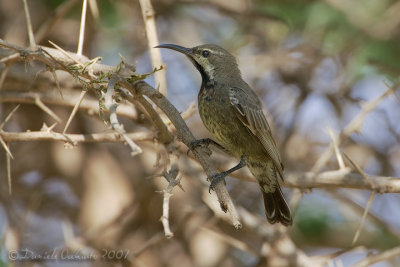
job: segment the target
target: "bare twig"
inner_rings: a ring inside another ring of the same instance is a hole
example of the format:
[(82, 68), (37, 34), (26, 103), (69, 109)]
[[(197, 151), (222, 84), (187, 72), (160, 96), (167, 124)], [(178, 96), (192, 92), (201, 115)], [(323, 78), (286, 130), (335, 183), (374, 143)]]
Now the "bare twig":
[(82, 90), (78, 99), (71, 113), (65, 126), (63, 130), (63, 133), (66, 133), (67, 130), (74, 117), (80, 106), (87, 92), (87, 90)]
[[(153, 47), (159, 44), (157, 33), (155, 18), (154, 10), (151, 3), (151, 0), (139, 0), (141, 8), (146, 31), (147, 35), (148, 45), (150, 53), (153, 69), (158, 68), (163, 64), (161, 56), (161, 53), (159, 49), (156, 49)], [(155, 85), (160, 91), (163, 95), (167, 95), (166, 83), (165, 70), (163, 69), (158, 71), (154, 74), (155, 80)]]
[(188, 108), (184, 111), (183, 111), (181, 115), (184, 120), (185, 120), (191, 117), (195, 114), (196, 110), (196, 106), (195, 102), (191, 102), (191, 103)]
[(345, 153), (342, 154), (345, 156), (346, 160), (348, 160), (351, 165), (358, 173), (362, 175), (365, 180), (371, 185), (371, 188), (373, 188), (373, 184), (372, 186), (370, 179), (369, 181), (368, 175), (366, 175), (364, 171)]
[[(371, 175), (367, 175), (368, 180), (362, 175), (351, 170), (351, 169), (347, 167), (342, 170), (327, 171), (318, 173), (311, 172), (286, 172), (285, 179), (283, 186), (302, 189), (322, 188), (326, 189), (333, 188), (343, 188), (375, 191), (378, 193), (400, 193), (400, 181), (399, 177), (392, 177)], [(254, 177), (245, 173), (233, 173), (229, 176), (245, 181), (252, 182), (256, 182)]]
[[(77, 64), (83, 68), (85, 64), (94, 62), (85, 56), (70, 52), (65, 51), (54, 43), (50, 41), (49, 42), (56, 47), (56, 49), (48, 47), (43, 46), (39, 46), (38, 50), (34, 51), (12, 44), (0, 39), (0, 47), (4, 47), (15, 51), (19, 54), (18, 57), (13, 58), (13, 60), (37, 60), (47, 65), (51, 66), (55, 69), (65, 70), (64, 66), (73, 64)], [(103, 73), (113, 72), (115, 69), (115, 67), (98, 63), (94, 63), (90, 68), (94, 74)], [(83, 72), (79, 74), (84, 77), (91, 77), (87, 72)], [(63, 65), (59, 64), (62, 63)]]
[(25, 15), (26, 19), (28, 35), (29, 39), (30, 49), (36, 49), (36, 44), (33, 32), (30, 15), (29, 10), (27, 3), (27, 0), (23, 0), (24, 10)]
[(396, 256), (400, 255), (400, 247), (396, 247), (385, 251), (381, 253), (375, 254), (368, 256), (364, 259), (352, 266), (353, 267), (366, 267), (371, 265), (377, 262), (388, 260)]
[[(8, 156), (9, 155), (13, 160), (14, 158), (7, 144), (0, 135), (0, 143), (3, 147), (5, 150)], [(1, 131), (0, 133), (1, 135)]]
[[(122, 142), (125, 140), (117, 133), (105, 133), (83, 134), (64, 134), (51, 131), (47, 132), (41, 131), (35, 131), (33, 132), (0, 132), (0, 138), (2, 138), (7, 142), (15, 142), (38, 141), (55, 141), (70, 142), (75, 145), (79, 143), (102, 142)], [(156, 137), (155, 133), (151, 132), (140, 132), (136, 133), (127, 133), (126, 136), (133, 141), (137, 142), (146, 141), (152, 141)]]
[[(352, 209), (356, 213), (360, 215), (364, 214), (365, 210), (365, 208), (351, 200), (348, 196), (338, 192), (337, 190), (326, 190), (324, 191), (331, 195), (334, 199), (338, 200), (342, 204)], [(386, 222), (381, 219), (378, 215), (374, 215), (373, 213), (369, 212), (367, 215), (367, 219), (378, 228), (385, 232), (386, 232), (390, 235), (391, 235), (397, 239), (400, 239), (400, 233), (390, 225)]]
[[(6, 152), (7, 156), (7, 165), (8, 177), (12, 177), (8, 174), (10, 174), (10, 171), (9, 166), (10, 168), (9, 158), (10, 156), (13, 160), (14, 158), (9, 148), (8, 144), (4, 140), (1, 135), (3, 133), (3, 129), (6, 124), (11, 118), (17, 110), (18, 109), (20, 105), (17, 105), (7, 116), (4, 121), (0, 124), (0, 144), (2, 145)], [(11, 185), (9, 181), (9, 191), (11, 195)]]
[(62, 121), (58, 116), (57, 114), (56, 114), (41, 101), (39, 96), (37, 95), (35, 99), (35, 102), (37, 106), (54, 119), (59, 123), (63, 122)]
[(59, 81), (57, 77), (57, 75), (55, 71), (56, 70), (50, 70), (51, 73), (53, 77), (56, 84), (56, 86), (59, 92), (61, 97), (63, 97), (63, 95)]
[(370, 196), (363, 214), (362, 219), (360, 223), (359, 227), (356, 232), (352, 242), (352, 246), (354, 246), (358, 240), (359, 237), (364, 224), (369, 211), (371, 205), (375, 195), (375, 193), (376, 192), (372, 191)]
[(328, 148), (322, 153), (316, 161), (310, 170), (310, 172), (317, 173), (325, 166), (330, 159), (334, 151), (334, 147), (332, 143), (330, 143)]
[(97, 2), (96, 0), (89, 0), (89, 6), (91, 13), (96, 21), (97, 20), (99, 19), (99, 11), (98, 7)]
[(6, 77), (9, 70), (9, 66), (7, 64), (6, 66), (3, 70), (0, 75), (0, 90), (1, 90)]
[(0, 59), (0, 63), (8, 63), (16, 59), (20, 58), (20, 54), (16, 53), (15, 53), (13, 54), (12, 54), (8, 56), (4, 57)]
[(87, 1), (88, 0), (83, 0), (81, 18), (80, 28), (79, 35), (79, 39), (77, 51), (77, 55), (82, 55), (83, 46), (84, 42), (85, 26), (86, 19)]
[[(340, 146), (342, 141), (353, 133), (359, 131), (363, 123), (366, 116), (377, 107), (380, 102), (394, 91), (390, 88), (384, 93), (376, 99), (373, 100), (362, 105), (362, 109), (344, 129), (338, 137), (336, 143), (338, 148)], [(324, 167), (331, 157), (333, 152), (335, 152), (334, 146), (330, 145), (328, 149), (322, 154), (311, 169), (311, 171), (316, 173)]]
[(170, 228), (169, 221), (169, 200), (172, 195), (170, 192), (172, 189), (173, 188), (168, 188), (171, 186), (167, 186), (169, 187), (163, 191), (163, 206), (162, 204), (163, 210), (163, 214), (160, 219), (160, 220), (162, 223), (164, 230), (165, 237), (168, 239), (173, 237), (174, 235)]
[[(53, 42), (49, 40), (49, 43), (52, 45), (58, 50), (65, 56), (70, 59), (77, 64), (82, 67), (84, 66), (80, 61), (71, 55), (71, 53), (69, 53)], [(83, 55), (77, 54), (75, 55), (80, 56), (81, 56)]]
[(331, 128), (329, 126), (328, 130), (330, 137), (332, 141), (332, 143), (335, 153), (339, 167), (339, 169), (345, 169), (345, 166), (342, 155), (339, 148), (337, 143), (336, 140), (334, 133), (333, 133)]
[(302, 173), (288, 173), (285, 178), (284, 185), (291, 187), (302, 188), (306, 189), (311, 188), (345, 188), (369, 190), (375, 191), (381, 193), (400, 193), (400, 179), (396, 177), (390, 177), (369, 175), (370, 184), (363, 176), (358, 173), (351, 172), (350, 168), (345, 168), (344, 170), (328, 171), (317, 174), (312, 172)]
[(20, 106), (21, 105), (17, 105), (7, 116), (4, 121), (0, 124), (0, 131), (4, 128), (5, 124), (10, 120), (13, 115), (17, 110)]
[[(59, 94), (53, 91), (45, 92), (26, 92), (4, 91), (0, 91), (0, 102), (21, 103), (26, 103), (35, 104), (36, 96), (39, 96), (42, 102), (50, 105), (54, 105), (68, 107), (74, 107), (79, 100), (81, 94), (74, 91), (63, 92), (63, 96), (64, 97), (60, 98)], [(125, 104), (121, 104), (117, 111), (117, 115), (122, 116), (136, 120), (138, 117), (137, 111), (133, 106)], [(91, 113), (95, 113), (99, 107), (98, 100), (93, 98), (85, 97), (78, 108), (81, 110), (85, 110)]]
[(117, 117), (116, 110), (118, 106), (113, 100), (114, 88), (119, 78), (117, 74), (114, 74), (110, 79), (107, 88), (107, 92), (105, 95), (105, 105), (109, 111), (110, 113), (110, 117), (109, 115), (111, 125), (113, 129), (121, 135), (125, 140), (131, 149), (131, 155), (134, 156), (138, 155), (138, 154), (142, 153), (142, 149), (136, 144), (127, 136), (122, 124), (120, 124)]
[[(361, 105), (362, 109), (359, 114), (355, 117), (353, 119), (343, 130), (343, 131), (338, 140), (343, 140), (343, 137), (346, 137), (355, 132), (359, 131), (364, 121), (366, 116), (377, 107), (380, 102), (388, 96), (393, 93), (393, 89), (388, 89), (382, 95), (375, 99), (371, 101), (365, 103)], [(340, 143), (339, 141), (337, 142)]]
[(12, 193), (12, 188), (11, 171), (11, 163), (10, 154), (8, 153), (6, 153), (6, 157), (7, 171), (8, 190), (10, 196)]
[(172, 191), (175, 186), (180, 184), (180, 179), (177, 178), (179, 171), (178, 167), (174, 164), (171, 168), (169, 172), (165, 171), (164, 170), (163, 175), (167, 180), (169, 182), (167, 187), (163, 192), (163, 213), (160, 219), (163, 225), (164, 231), (165, 236), (167, 239), (173, 237), (173, 233), (170, 228), (169, 219), (169, 200), (172, 195)]

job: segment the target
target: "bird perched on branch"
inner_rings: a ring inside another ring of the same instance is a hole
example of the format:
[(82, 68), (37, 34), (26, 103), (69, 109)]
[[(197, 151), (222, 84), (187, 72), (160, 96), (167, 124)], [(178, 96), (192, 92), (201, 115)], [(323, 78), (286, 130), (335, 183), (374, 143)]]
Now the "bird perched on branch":
[(210, 139), (203, 139), (197, 140), (192, 144), (192, 148), (198, 145), (211, 144), (221, 148), (240, 160), (239, 164), (229, 170), (220, 173), (210, 178), (211, 182), (210, 189), (232, 172), (246, 166), (258, 181), (263, 195), (266, 217), (271, 224), (279, 222), (286, 226), (292, 225), (292, 218), (290, 210), (284, 198), (277, 177), (283, 178), (283, 167), (278, 149), (272, 135), (270, 127), (263, 113), (261, 101), (250, 87), (242, 78), (235, 57), (224, 49), (216, 45), (208, 44), (187, 48), (172, 44), (162, 44), (155, 47), (175, 50), (187, 56), (200, 73), (202, 78), (202, 84), (198, 96), (198, 105), (200, 116), (205, 126), (215, 137), (218, 143)]

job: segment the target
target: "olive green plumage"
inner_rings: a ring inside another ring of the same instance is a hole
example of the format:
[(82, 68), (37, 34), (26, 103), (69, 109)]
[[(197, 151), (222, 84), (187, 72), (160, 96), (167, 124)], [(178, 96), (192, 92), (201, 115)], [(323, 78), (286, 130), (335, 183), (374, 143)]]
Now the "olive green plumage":
[(202, 83), (198, 97), (198, 105), (200, 116), (205, 126), (215, 137), (218, 142), (234, 157), (244, 159), (246, 165), (259, 182), (263, 197), (267, 219), (271, 223), (279, 222), (287, 226), (292, 224), (292, 218), (290, 210), (284, 198), (278, 182), (278, 177), (283, 178), (283, 166), (281, 162), (281, 158), (267, 121), (262, 111), (262, 104), (256, 94), (242, 78), (234, 56), (219, 46), (207, 44), (189, 48), (168, 44), (163, 44), (156, 47), (172, 49), (185, 54), (199, 71), (202, 77)]

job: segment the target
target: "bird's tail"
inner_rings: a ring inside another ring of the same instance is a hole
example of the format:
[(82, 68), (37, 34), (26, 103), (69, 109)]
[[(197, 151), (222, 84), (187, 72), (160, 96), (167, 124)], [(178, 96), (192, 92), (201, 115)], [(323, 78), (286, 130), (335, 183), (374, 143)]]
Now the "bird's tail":
[(269, 223), (273, 224), (279, 222), (286, 226), (292, 225), (292, 219), (291, 212), (285, 200), (279, 185), (277, 185), (275, 192), (267, 193), (261, 188), (263, 195), (266, 216)]

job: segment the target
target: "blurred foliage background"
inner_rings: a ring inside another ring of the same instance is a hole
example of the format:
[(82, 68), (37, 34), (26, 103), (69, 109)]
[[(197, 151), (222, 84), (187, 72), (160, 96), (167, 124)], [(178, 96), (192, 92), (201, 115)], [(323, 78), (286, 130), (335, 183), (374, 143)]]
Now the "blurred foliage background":
[[(193, 1), (153, 0), (160, 42), (190, 47), (205, 43), (215, 43), (225, 48), (237, 57), (243, 76), (262, 99), (282, 155), (286, 174), (309, 172), (331, 144), (328, 126), (338, 135), (361, 112), (364, 103), (375, 100), (390, 88), (395, 92), (384, 99), (364, 117), (360, 128), (343, 138), (340, 147), (366, 174), (396, 177), (400, 176), (400, 105), (398, 88), (400, 65), (400, 0), (287, 0), (283, 1), (237, 0), (225, 1), (219, 0)], [(57, 142), (16, 142), (9, 144), (15, 159), (11, 160), (12, 195), (8, 194), (5, 151), (0, 152), (2, 259), (3, 266), (9, 263), (9, 249), (27, 249), (39, 253), (66, 247), (102, 253), (102, 249), (130, 251), (130, 260), (123, 262), (76, 262), (81, 266), (264, 266), (263, 239), (250, 229), (236, 230), (213, 213), (209, 205), (217, 205), (215, 196), (209, 194), (204, 172), (182, 146), (180, 160), (183, 191), (175, 187), (171, 201), (170, 220), (175, 236), (168, 240), (163, 237), (163, 229), (159, 220), (162, 210), (162, 195), (157, 192), (168, 186), (164, 179), (152, 177), (163, 170), (156, 163), (157, 152), (163, 149), (155, 142), (141, 142), (143, 154), (132, 158), (128, 147), (120, 143), (95, 143), (72, 146)], [(334, 188), (304, 190), (283, 188), (294, 212), (294, 224), (287, 232), (297, 247), (313, 259), (350, 247), (371, 191)], [(101, 56), (104, 64), (117, 65), (122, 54), (128, 62), (135, 63), (139, 74), (152, 71), (141, 9), (138, 1), (93, 0), (89, 6), (83, 54), (91, 58)], [(42, 72), (43, 66), (31, 62), (10, 67), (0, 91), (0, 121), (4, 120), (17, 103), (23, 103), (3, 130), (12, 132), (37, 131), (56, 122), (35, 105), (27, 103), (21, 98), (10, 98), (10, 93), (36, 92), (40, 94), (56, 92), (50, 96), (62, 100), (51, 74)], [(373, 252), (383, 251), (400, 245), (400, 197), (396, 194), (376, 194), (366, 221), (356, 246), (362, 246), (333, 258), (325, 266), (351, 266)], [(81, 0), (33, 0), (28, 2), (37, 44), (49, 46), (49, 39), (67, 51), (76, 51), (81, 13)], [(197, 70), (181, 55), (168, 51), (162, 51), (166, 67), (168, 98), (181, 111), (187, 110), (196, 99), (201, 80)], [(25, 48), (29, 44), (22, 1), (0, 0), (0, 38)], [(227, 179), (227, 186), (235, 204), (262, 218), (264, 214), (260, 192), (256, 184), (240, 179)], [(89, 133), (110, 131), (94, 108), (79, 110), (69, 129), (69, 133)], [(131, 115), (119, 119), (129, 133), (153, 129), (145, 114), (131, 105)], [(78, 96), (82, 87), (60, 71), (56, 71), (64, 96)], [(52, 129), (61, 133), (73, 107), (49, 101), (48, 105), (63, 120)], [(186, 121), (197, 138), (210, 137), (196, 112)], [(234, 164), (233, 160), (215, 150), (213, 158), (222, 171)], [(339, 169), (333, 154), (320, 171)], [(372, 266), (400, 266), (400, 258), (393, 258)], [(37, 261), (50, 266), (72, 263)], [(14, 266), (34, 266), (35, 262), (21, 262)], [(145, 80), (155, 86), (153, 76)], [(233, 176), (248, 175), (245, 171)]]

